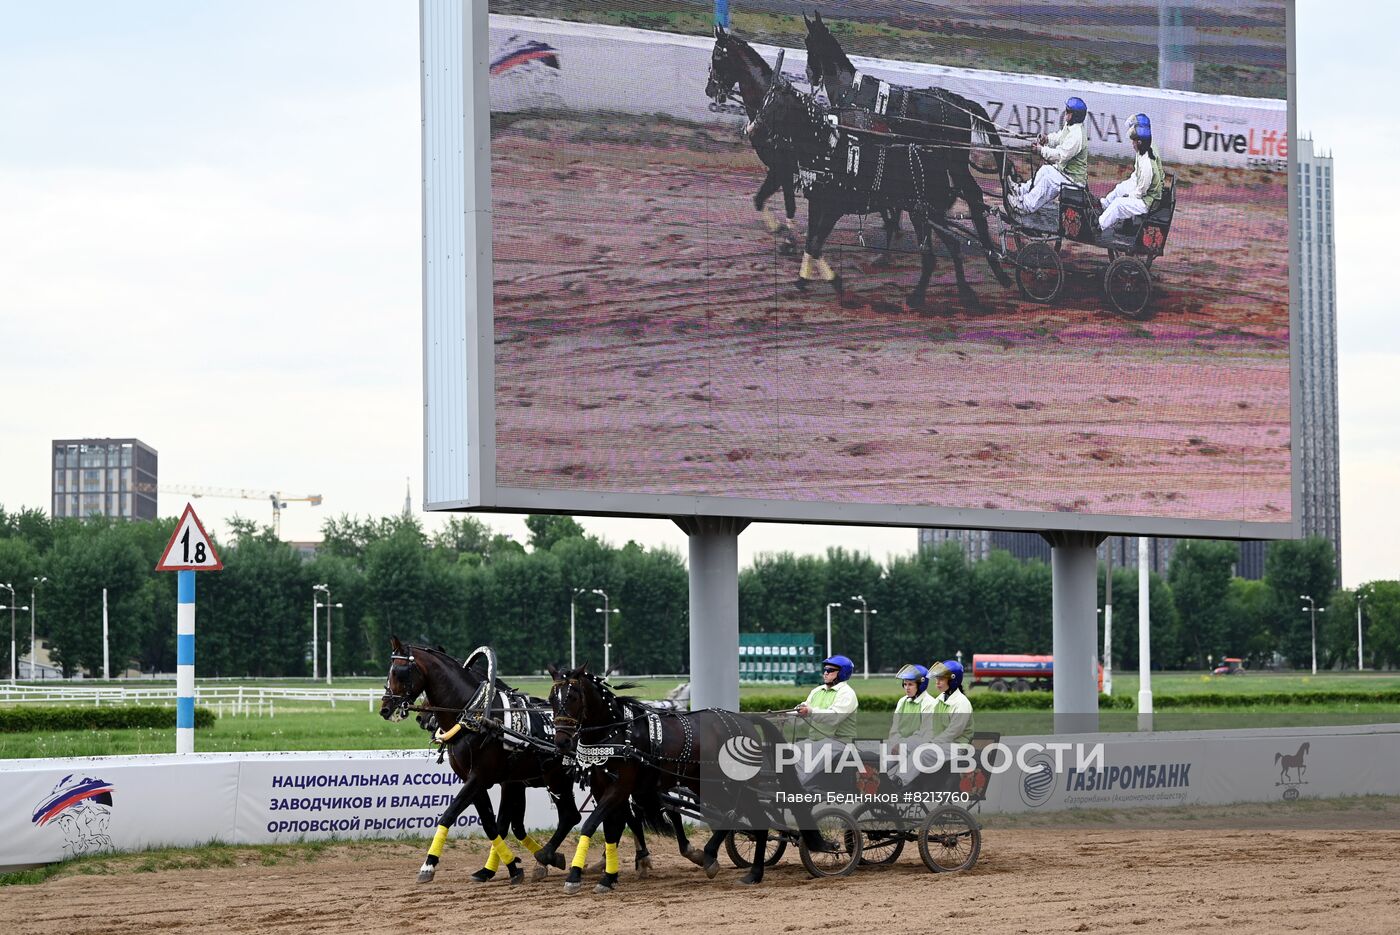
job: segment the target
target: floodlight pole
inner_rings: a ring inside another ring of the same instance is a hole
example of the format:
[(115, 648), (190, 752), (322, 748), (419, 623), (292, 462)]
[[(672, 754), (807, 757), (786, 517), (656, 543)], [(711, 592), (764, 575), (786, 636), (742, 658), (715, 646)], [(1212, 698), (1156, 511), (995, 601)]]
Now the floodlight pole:
[(691, 687), (690, 703), (692, 711), (710, 707), (737, 711), (739, 698), (738, 552), (738, 537), (749, 520), (726, 517), (689, 516), (672, 519), (689, 537), (689, 636)]
[(1105, 550), (1106, 566), (1104, 622), (1103, 677), (1103, 694), (1112, 696), (1112, 613), (1113, 551), (1115, 539), (1109, 538)]
[(869, 679), (869, 618), (871, 614), (878, 612), (870, 610), (866, 599), (861, 595), (851, 596), (851, 600), (861, 602), (862, 608), (853, 612), (863, 615), (863, 679)]
[(30, 678), (34, 680), (36, 671), (37, 647), (35, 623), (37, 602), (37, 588), (48, 580), (46, 576), (34, 576), (31, 591), (31, 602), (30, 606), (31, 620), (31, 646), (30, 659), (31, 665)]

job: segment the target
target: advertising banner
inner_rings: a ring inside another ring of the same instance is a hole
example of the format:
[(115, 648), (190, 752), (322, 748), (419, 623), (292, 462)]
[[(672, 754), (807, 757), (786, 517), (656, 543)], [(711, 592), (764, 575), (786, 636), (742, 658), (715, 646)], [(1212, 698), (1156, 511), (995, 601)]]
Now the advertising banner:
[[(437, 819), (461, 788), (461, 780), (445, 765), (417, 751), (357, 751), (351, 752), (160, 755), (0, 761), (0, 800), (13, 806), (0, 811), (0, 870), (61, 860), (99, 851), (132, 851), (161, 846), (193, 846), (211, 842), (262, 844), (331, 838), (430, 837)], [(551, 798), (543, 789), (527, 790), (526, 820), (531, 828), (554, 828), (558, 821)], [(470, 807), (455, 824), (454, 835), (480, 834), (479, 818)], [(499, 790), (492, 790), (493, 803), (499, 803)]]

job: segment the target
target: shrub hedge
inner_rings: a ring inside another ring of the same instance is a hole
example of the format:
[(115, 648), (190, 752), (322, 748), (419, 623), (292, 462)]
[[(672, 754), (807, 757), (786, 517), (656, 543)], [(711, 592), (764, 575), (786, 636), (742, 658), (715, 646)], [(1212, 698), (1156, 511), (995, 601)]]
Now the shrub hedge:
[[(141, 705), (103, 707), (91, 706), (28, 706), (0, 707), (0, 732), (11, 733), (75, 730), (112, 730), (138, 728), (174, 729), (176, 713), (173, 707)], [(210, 708), (196, 706), (195, 711), (195, 728), (209, 728), (216, 722), (216, 716)]]

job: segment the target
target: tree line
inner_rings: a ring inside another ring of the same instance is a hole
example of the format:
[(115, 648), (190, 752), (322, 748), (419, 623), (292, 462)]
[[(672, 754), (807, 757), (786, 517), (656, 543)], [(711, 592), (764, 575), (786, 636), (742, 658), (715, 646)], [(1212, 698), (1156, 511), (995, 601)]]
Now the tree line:
[[(610, 544), (587, 534), (570, 516), (528, 516), (528, 542), (521, 544), (472, 517), (456, 517), (432, 534), (413, 516), (331, 518), (323, 526), (324, 543), (310, 559), (252, 521), (235, 520), (217, 546), (225, 570), (197, 575), (197, 667), (201, 676), (265, 677), (310, 675), (313, 585), (328, 586), (332, 611), (334, 673), (380, 675), (386, 668), (389, 636), (446, 648), (458, 655), (490, 643), (507, 672), (534, 672), (568, 659), (571, 602), (576, 613), (579, 660), (602, 664), (602, 590), (608, 594), (613, 665), (626, 673), (685, 672), (689, 663), (688, 574), (680, 555), (672, 549)], [(879, 563), (864, 554), (833, 547), (824, 555), (764, 554), (739, 573), (740, 627), (744, 632), (810, 632), (824, 645), (826, 604), (842, 602), (833, 612), (833, 647), (861, 663), (863, 618), (850, 596), (863, 595), (876, 614), (870, 618), (870, 665), (874, 672), (963, 652), (1051, 652), (1051, 578), (1049, 565), (1000, 553), (972, 563), (954, 543)], [(1300, 593), (1317, 597), (1319, 666), (1356, 666), (1356, 600), (1362, 599), (1367, 668), (1400, 665), (1400, 581), (1374, 581), (1354, 591), (1333, 591), (1335, 563), (1326, 539), (1274, 543), (1261, 582), (1232, 578), (1238, 548), (1229, 542), (1187, 541), (1175, 548), (1167, 576), (1149, 576), (1154, 667), (1192, 670), (1227, 655), (1244, 657), (1254, 668), (1276, 662), (1303, 668), (1311, 662), (1311, 619), (1300, 611)], [(112, 668), (169, 673), (175, 670), (176, 575), (152, 571), (176, 522), (51, 519), (41, 510), (0, 511), (0, 582), (14, 583), (18, 603), (27, 604), (33, 578), (48, 577), (36, 592), (38, 630), (65, 674), (101, 672), (102, 588), (108, 592)], [(1137, 571), (1114, 568), (1113, 658), (1117, 668), (1137, 667)], [(4, 644), (3, 672), (9, 670), (9, 641)], [(320, 642), (325, 642), (325, 610), (320, 612)]]

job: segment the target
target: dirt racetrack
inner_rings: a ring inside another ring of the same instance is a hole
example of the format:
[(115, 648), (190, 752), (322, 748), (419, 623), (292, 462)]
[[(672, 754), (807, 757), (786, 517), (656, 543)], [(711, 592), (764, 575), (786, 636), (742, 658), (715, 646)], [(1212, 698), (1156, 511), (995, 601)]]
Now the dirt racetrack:
[[(559, 933), (766, 932), (945, 930), (979, 933), (1177, 933), (1210, 926), (1236, 934), (1329, 930), (1352, 933), (1393, 933), (1400, 907), (1400, 830), (1378, 831), (1375, 812), (1341, 818), (1323, 813), (1313, 830), (1269, 830), (1242, 823), (1225, 830), (1215, 818), (1167, 824), (1169, 829), (1012, 828), (988, 830), (976, 869), (961, 875), (932, 876), (909, 851), (890, 869), (862, 869), (847, 879), (813, 880), (790, 852), (759, 888), (741, 887), (728, 863), (714, 881), (674, 854), (670, 840), (656, 841), (657, 871), (641, 881), (630, 872), (630, 847), (624, 843), (621, 887), (615, 894), (564, 896), (558, 870), (546, 881), (512, 888), (502, 880), (479, 886), (466, 879), (480, 864), (483, 849), (477, 843), (449, 845), (436, 882), (421, 887), (413, 881), (425, 844), (363, 842), (333, 845), (310, 854), (249, 848), (223, 848), (220, 866), (204, 869), (149, 869), (180, 862), (129, 855), (86, 867), (98, 876), (73, 873), (37, 885), (0, 887), (0, 930), (10, 935), (202, 932), (391, 935), (482, 932)], [(1395, 829), (1400, 807), (1392, 806), (1379, 823)]]
[[(992, 280), (987, 263), (970, 250), (966, 268), (980, 303), (960, 302), (948, 259), (941, 259), (922, 310), (904, 303), (919, 269), (909, 241), (887, 269), (860, 242), (859, 218), (839, 225), (827, 255), (846, 281), (843, 297), (824, 284), (796, 290), (797, 258), (780, 252), (749, 203), (763, 176), (752, 151), (720, 129), (667, 121), (548, 113), (493, 116), (497, 483), (504, 487), (637, 492), (1279, 522), (1290, 516), (1287, 249), (1283, 178), (1260, 172), (1180, 167), (1178, 215), (1157, 273), (1152, 318), (1128, 322), (1107, 309), (1101, 292), (1104, 251), (1065, 245), (1065, 263), (1077, 271), (1053, 305), (1038, 305)], [(1094, 162), (1092, 187), (1104, 193), (1126, 169), (1105, 155)], [(866, 221), (869, 243), (884, 244)], [(799, 199), (799, 231), (808, 205)]]

